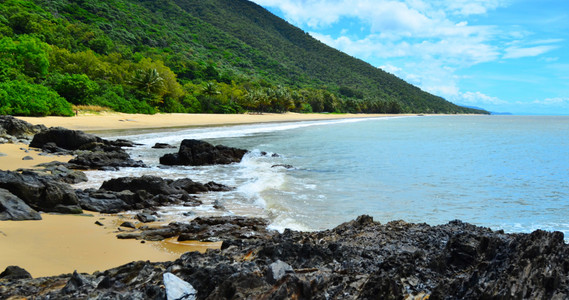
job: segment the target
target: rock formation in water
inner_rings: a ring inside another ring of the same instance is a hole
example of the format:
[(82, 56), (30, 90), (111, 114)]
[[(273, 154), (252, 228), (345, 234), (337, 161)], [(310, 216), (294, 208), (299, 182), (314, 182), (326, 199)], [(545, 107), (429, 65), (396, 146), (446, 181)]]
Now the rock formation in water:
[(160, 163), (164, 165), (185, 165), (196, 166), (222, 164), (228, 164), (240, 162), (245, 154), (247, 153), (247, 150), (229, 147), (221, 145), (214, 146), (209, 143), (200, 140), (186, 139), (181, 142), (179, 153), (167, 154), (160, 158)]

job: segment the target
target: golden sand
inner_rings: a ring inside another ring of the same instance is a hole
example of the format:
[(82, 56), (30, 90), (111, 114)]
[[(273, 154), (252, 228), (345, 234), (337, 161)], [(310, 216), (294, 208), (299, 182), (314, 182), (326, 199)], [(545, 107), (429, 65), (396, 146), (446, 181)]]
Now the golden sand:
[(182, 127), (228, 125), (281, 122), (321, 120), (394, 116), (395, 115), (373, 114), (304, 114), (292, 113), (276, 114), (272, 113), (258, 114), (162, 114), (148, 115), (116, 113), (104, 113), (97, 114), (82, 114), (72, 117), (17, 117), (33, 124), (43, 124), (49, 127), (60, 126), (70, 129), (94, 132), (100, 131), (111, 130), (146, 129)]
[[(74, 156), (66, 155), (39, 155), (41, 152), (34, 150), (36, 149), (30, 148), (24, 144), (0, 144), (0, 153), (4, 154), (0, 156), (0, 170), (15, 170), (21, 168), (35, 168), (36, 165), (53, 161), (58, 161), (67, 162)], [(27, 156), (32, 157), (32, 160), (24, 160), (22, 159)]]
[[(122, 221), (119, 216), (105, 215), (90, 212), (86, 215), (64, 215), (42, 214), (43, 221), (6, 221), (0, 222), (0, 270), (4, 270), (8, 265), (17, 265), (27, 270), (34, 277), (49, 276), (70, 273), (74, 271), (91, 273), (97, 270), (101, 271), (134, 261), (142, 260), (159, 261), (175, 260), (183, 253), (191, 251), (198, 251), (203, 252), (208, 248), (220, 248), (220, 243), (178, 242), (172, 239), (161, 242), (144, 242), (133, 240), (120, 240), (116, 238), (118, 226)], [(96, 220), (104, 225), (95, 225)]]

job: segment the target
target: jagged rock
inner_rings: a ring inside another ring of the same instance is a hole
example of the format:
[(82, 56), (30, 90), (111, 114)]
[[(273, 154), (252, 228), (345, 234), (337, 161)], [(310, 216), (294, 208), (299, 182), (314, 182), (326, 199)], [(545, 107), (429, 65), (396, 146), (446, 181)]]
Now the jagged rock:
[(0, 187), (7, 190), (22, 200), (32, 208), (38, 211), (67, 213), (70, 211), (80, 213), (79, 200), (74, 191), (68, 184), (59, 181), (50, 176), (44, 176), (32, 171), (24, 171), (20, 173), (9, 171), (0, 171)]
[[(236, 234), (216, 234), (225, 241), (221, 250), (210, 250), (204, 254), (188, 252), (175, 261), (154, 263), (136, 262), (91, 275), (83, 274), (80, 281), (86, 283), (64, 290), (59, 288), (76, 276), (67, 274), (55, 277), (6, 281), (0, 280), (0, 298), (30, 298), (40, 295), (45, 299), (165, 299), (164, 274), (171, 273), (196, 288), (196, 299), (428, 299), (569, 299), (569, 245), (564, 244), (563, 233), (538, 231), (529, 234), (508, 234), (456, 221), (441, 225), (413, 224), (397, 221), (381, 224), (366, 215), (356, 220), (344, 223), (331, 230), (312, 232), (285, 231), (254, 239), (231, 239)], [(221, 224), (222, 218), (207, 218), (195, 223), (185, 224), (173, 224), (162, 230), (162, 235), (185, 230), (197, 232)], [(248, 221), (234, 220), (235, 230)], [(127, 233), (142, 239), (146, 232)]]
[(81, 289), (88, 289), (94, 287), (94, 284), (88, 279), (76, 271), (75, 270), (73, 274), (61, 291), (64, 294), (78, 293)]
[[(65, 183), (74, 184), (88, 181), (86, 174), (84, 172), (77, 170), (72, 170), (67, 167), (70, 164), (55, 161), (50, 163), (39, 164), (38, 166), (43, 168), (42, 172), (48, 173), (57, 179)], [(35, 170), (38, 172), (41, 170)]]
[(42, 220), (41, 215), (36, 211), (30, 207), (22, 200), (5, 189), (0, 188), (0, 220), (12, 220), (16, 221), (23, 220)]
[(248, 150), (233, 148), (220, 145), (214, 146), (204, 141), (190, 139), (186, 139), (181, 142), (180, 148), (178, 153), (164, 155), (160, 159), (160, 163), (164, 165), (188, 165), (195, 166), (221, 164), (227, 164), (240, 162)]
[(82, 207), (88, 210), (109, 213), (114, 213), (122, 211), (129, 210), (149, 208), (171, 204), (182, 204), (188, 206), (196, 206), (202, 204), (200, 201), (189, 195), (211, 191), (223, 191), (232, 190), (229, 187), (212, 182), (205, 184), (198, 183), (188, 179), (169, 180), (154, 176), (147, 175), (140, 177), (125, 177), (113, 179), (104, 182), (99, 190), (90, 189), (76, 192)]
[(30, 279), (32, 278), (31, 274), (24, 269), (17, 266), (9, 266), (1, 273), (0, 274), (0, 279), (7, 280), (26, 279)]
[(28, 139), (33, 135), (48, 129), (43, 125), (33, 125), (25, 121), (16, 118), (12, 116), (0, 115), (0, 137), (8, 137), (12, 136), (18, 139)]
[(115, 170), (121, 167), (148, 167), (140, 160), (137, 161), (132, 159), (129, 154), (120, 149), (112, 152), (106, 152), (98, 151), (81, 153), (69, 161), (70, 166), (75, 169), (86, 169)]
[(268, 281), (274, 284), (275, 283), (279, 281), (285, 276), (289, 273), (294, 273), (294, 271), (290, 265), (286, 263), (279, 260), (277, 260), (277, 261), (269, 265), (267, 269), (267, 277)]
[(174, 274), (167, 272), (169, 273), (164, 273), (163, 278), (164, 285), (166, 290), (167, 300), (192, 300), (196, 299), (197, 292), (192, 285), (176, 276)]
[(140, 221), (144, 223), (148, 223), (157, 221), (157, 217), (147, 213), (138, 213), (136, 216), (136, 218)]

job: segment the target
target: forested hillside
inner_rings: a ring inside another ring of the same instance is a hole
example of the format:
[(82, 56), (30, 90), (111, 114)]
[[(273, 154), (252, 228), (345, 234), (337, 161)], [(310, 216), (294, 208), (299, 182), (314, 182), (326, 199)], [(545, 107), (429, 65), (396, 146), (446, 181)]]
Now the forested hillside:
[(460, 107), (425, 92), (373, 66), (326, 46), (257, 5), (246, 0), (165, 0), (151, 1), (117, 0), (90, 1), (46, 0), (0, 0), (0, 114), (31, 115), (73, 115), (72, 105), (93, 105), (107, 107), (117, 111), (147, 113), (172, 112), (240, 113), (245, 111), (274, 112), (295, 111), (299, 112), (430, 113), (479, 113), (483, 111)]

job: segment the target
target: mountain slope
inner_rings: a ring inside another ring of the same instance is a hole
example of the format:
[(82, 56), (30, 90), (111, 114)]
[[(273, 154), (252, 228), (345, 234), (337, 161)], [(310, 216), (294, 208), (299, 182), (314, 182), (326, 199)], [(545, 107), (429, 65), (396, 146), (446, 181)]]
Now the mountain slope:
[(395, 99), (407, 105), (410, 111), (417, 112), (424, 112), (430, 110), (452, 112), (455, 106), (441, 98), (428, 94), (396, 77), (370, 65), (363, 61), (354, 58), (321, 43), (302, 31), (270, 13), (263, 8), (247, 0), (208, 0), (202, 1), (174, 0), (181, 8), (237, 38), (254, 48), (270, 54), (279, 64), (279, 68), (288, 73), (284, 75), (287, 79), (324, 84), (335, 88), (346, 87), (357, 90), (363, 91), (366, 96), (374, 98)]
[[(46, 89), (47, 101), (61, 103), (62, 99), (76, 105), (99, 105), (126, 112), (203, 112), (232, 113), (248, 111), (348, 112), (469, 113), (485, 113), (484, 111), (460, 107), (421, 90), (388, 73), (325, 45), (261, 7), (247, 0), (142, 0), (106, 0), (96, 1), (76, 0), (5, 0), (0, 3), (0, 57), (3, 68), (0, 72), (0, 94), (14, 94), (6, 89), (26, 83), (34, 87)], [(48, 61), (40, 71), (31, 69), (23, 57), (31, 55)], [(24, 113), (28, 111), (14, 108), (22, 99), (7, 99), (3, 113)]]

